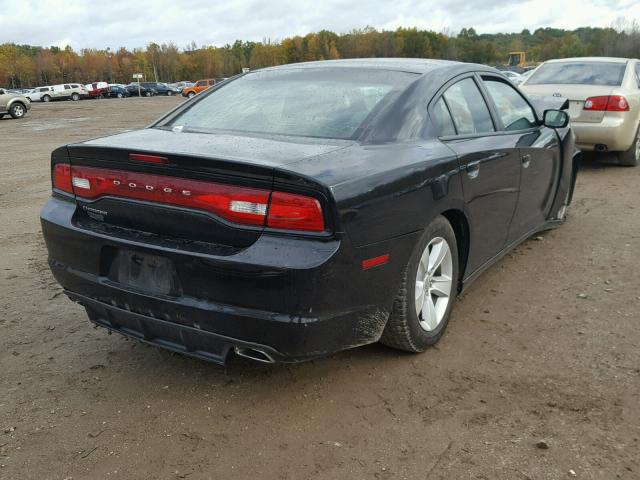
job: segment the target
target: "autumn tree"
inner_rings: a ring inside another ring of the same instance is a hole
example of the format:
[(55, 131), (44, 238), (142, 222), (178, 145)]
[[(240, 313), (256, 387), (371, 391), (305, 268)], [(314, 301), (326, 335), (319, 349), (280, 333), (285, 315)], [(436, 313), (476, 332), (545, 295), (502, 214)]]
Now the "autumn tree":
[(264, 39), (260, 42), (238, 40), (225, 46), (197, 45), (194, 41), (182, 48), (171, 42), (158, 44), (153, 41), (143, 48), (94, 49), (86, 48), (77, 52), (68, 46), (63, 48), (8, 44), (0, 45), (0, 85), (11, 87), (46, 85), (67, 82), (83, 82), (108, 81), (114, 83), (130, 83), (134, 73), (142, 73), (145, 79), (170, 82), (189, 79), (229, 77), (240, 72), (246, 67), (253, 69), (289, 63), (343, 58), (402, 57), (447, 59), (498, 65), (505, 65), (509, 51), (525, 51), (529, 61), (538, 62), (553, 58), (590, 55), (618, 56), (636, 58), (640, 56), (640, 27), (636, 21), (621, 19), (608, 28), (585, 27), (572, 30), (552, 28), (524, 29), (518, 33), (481, 34), (471, 27), (462, 29), (456, 34), (446, 30), (437, 32), (415, 28), (398, 28), (392, 31), (372, 28), (357, 29), (341, 34), (326, 30), (285, 38), (280, 41)]

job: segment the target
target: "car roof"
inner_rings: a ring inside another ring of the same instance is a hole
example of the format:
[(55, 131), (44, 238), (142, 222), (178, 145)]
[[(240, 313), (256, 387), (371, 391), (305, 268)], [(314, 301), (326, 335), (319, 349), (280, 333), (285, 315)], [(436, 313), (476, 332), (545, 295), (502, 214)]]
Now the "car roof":
[(622, 63), (626, 63), (632, 59), (628, 58), (614, 57), (574, 57), (570, 58), (566, 58), (549, 60), (544, 63), (559, 63), (566, 62), (564, 63), (575, 62), (601, 62)]
[(460, 67), (466, 65), (469, 69), (494, 70), (485, 66), (453, 61), (432, 59), (394, 58), (359, 58), (355, 59), (325, 60), (298, 63), (269, 67), (260, 71), (267, 71), (285, 69), (329, 68), (360, 68), (389, 70), (423, 74), (440, 69)]

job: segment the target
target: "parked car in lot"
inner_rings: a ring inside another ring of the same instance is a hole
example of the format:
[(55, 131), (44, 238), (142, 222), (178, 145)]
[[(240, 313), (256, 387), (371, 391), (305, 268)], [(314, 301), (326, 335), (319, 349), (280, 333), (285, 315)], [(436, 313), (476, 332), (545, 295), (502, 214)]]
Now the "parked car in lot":
[(183, 82), (178, 82), (170, 84), (168, 85), (175, 88), (176, 88), (181, 94), (184, 89), (185, 88), (193, 86), (194, 84), (193, 82), (185, 81), (181, 81)]
[(515, 84), (521, 83), (520, 82), (521, 74), (512, 71), (506, 70), (502, 70), (501, 73)]
[(32, 102), (37, 102), (41, 101), (42, 95), (46, 94), (52, 91), (52, 86), (42, 86), (33, 89), (29, 92), (23, 95)]
[(0, 88), (0, 119), (8, 114), (15, 119), (22, 118), (31, 107), (30, 102), (26, 97), (20, 94), (12, 93)]
[(126, 86), (126, 90), (129, 92), (130, 96), (141, 96), (150, 97), (155, 95), (158, 93), (154, 89), (142, 86), (141, 84), (139, 87), (138, 83), (133, 83)]
[(78, 101), (84, 98), (89, 98), (89, 93), (87, 88), (79, 84), (60, 84), (51, 86), (50, 86), (48, 91), (43, 91), (40, 98), (42, 102), (47, 102), (59, 100), (69, 100)]
[(170, 96), (179, 94), (180, 90), (174, 87), (168, 86), (167, 84), (159, 82), (141, 82), (141, 85), (149, 89), (153, 89), (157, 95), (163, 95)]
[(535, 68), (533, 68), (531, 69), (526, 71), (521, 74), (520, 77), (518, 84), (520, 85), (521, 84), (532, 75), (535, 70)]
[(186, 97), (191, 98), (197, 94), (205, 90), (211, 86), (215, 85), (216, 81), (215, 79), (204, 79), (202, 80), (198, 80), (193, 86), (187, 87), (182, 90), (182, 95)]
[(109, 84), (105, 82), (94, 82), (86, 85), (88, 92), (89, 97), (94, 99), (98, 98), (101, 99), (109, 96), (110, 88)]
[(112, 98), (122, 98), (129, 97), (130, 93), (128, 89), (122, 86), (114, 85), (110, 85), (109, 90), (108, 96)]
[[(410, 59), (372, 59), (313, 62), (269, 68), (236, 77), (175, 109), (148, 128), (61, 147), (52, 153), (53, 194), (40, 213), (52, 272), (68, 296), (85, 307), (91, 321), (110, 330), (192, 356), (223, 363), (230, 351), (260, 361), (299, 361), (378, 341), (403, 350), (418, 352), (437, 342), (446, 328), (456, 295), (506, 252), (537, 231), (561, 223), (571, 199), (576, 172), (574, 140), (566, 111), (554, 109), (539, 110), (494, 68), (456, 62)], [(562, 105), (566, 100), (550, 98), (544, 103)]]
[(583, 150), (610, 151), (617, 153), (620, 165), (632, 166), (640, 164), (640, 62), (636, 59), (594, 57), (551, 60), (542, 64), (521, 85), (522, 90), (530, 94), (562, 96), (568, 99), (570, 103), (569, 112), (578, 147)]
[(33, 89), (31, 88), (14, 88), (10, 89), (5, 89), (6, 92), (10, 93), (14, 93), (18, 94), (23, 95), (30, 92)]

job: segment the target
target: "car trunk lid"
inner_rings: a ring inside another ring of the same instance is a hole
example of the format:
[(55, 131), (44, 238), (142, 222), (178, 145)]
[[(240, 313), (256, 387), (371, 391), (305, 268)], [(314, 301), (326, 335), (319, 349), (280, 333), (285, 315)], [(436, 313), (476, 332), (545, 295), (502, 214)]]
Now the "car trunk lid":
[(311, 196), (326, 200), (324, 187), (295, 174), (274, 179), (277, 168), (291, 162), (343, 148), (348, 141), (318, 141), (307, 139), (278, 139), (215, 134), (181, 133), (158, 129), (145, 129), (68, 146), (67, 151), (74, 179), (74, 189), (78, 206), (76, 221), (85, 228), (138, 237), (148, 235), (175, 240), (182, 239), (186, 242), (222, 245), (238, 249), (244, 248), (256, 241), (265, 229), (266, 209), (274, 189), (274, 183), (289, 185)]
[(590, 97), (603, 96), (608, 96), (612, 94), (615, 88), (610, 86), (586, 85), (544, 84), (546, 85), (537, 85), (523, 86), (523, 90), (528, 94), (534, 95), (562, 97), (568, 99), (569, 103), (568, 113), (572, 121), (587, 123), (600, 123), (604, 117), (605, 111), (601, 110), (584, 110), (585, 101)]

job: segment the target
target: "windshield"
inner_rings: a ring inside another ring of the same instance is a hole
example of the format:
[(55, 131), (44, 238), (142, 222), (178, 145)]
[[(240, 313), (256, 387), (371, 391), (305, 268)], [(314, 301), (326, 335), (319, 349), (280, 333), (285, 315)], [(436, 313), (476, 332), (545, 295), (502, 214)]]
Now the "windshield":
[(534, 72), (526, 82), (527, 85), (551, 84), (576, 84), (587, 85), (620, 86), (622, 82), (626, 67), (626, 63), (602, 62), (597, 62), (556, 62), (543, 64)]
[(213, 132), (222, 130), (238, 132), (275, 134), (349, 139), (372, 113), (394, 97), (411, 82), (419, 77), (414, 74), (392, 71), (339, 68), (297, 69), (254, 72), (224, 84), (168, 123), (174, 127), (180, 126), (185, 131)]

